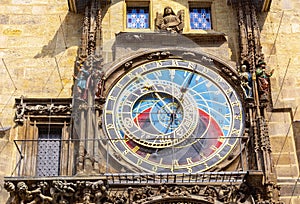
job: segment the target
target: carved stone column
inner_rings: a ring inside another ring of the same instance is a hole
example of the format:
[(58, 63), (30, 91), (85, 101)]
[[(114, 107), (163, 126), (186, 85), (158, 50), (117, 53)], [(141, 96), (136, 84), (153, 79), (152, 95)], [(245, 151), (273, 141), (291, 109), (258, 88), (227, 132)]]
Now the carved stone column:
[(78, 135), (79, 143), (78, 163), (77, 168), (77, 174), (99, 174), (99, 158), (97, 149), (98, 145), (98, 125), (96, 119), (96, 98), (101, 98), (102, 85), (103, 81), (102, 79), (103, 75), (102, 66), (102, 56), (101, 41), (102, 37), (101, 24), (101, 14), (100, 3), (97, 1), (92, 1), (90, 7), (86, 7), (81, 40), (81, 46), (79, 50), (78, 58), (75, 65), (76, 69), (75, 74), (77, 74), (73, 95), (74, 111), (81, 117), (74, 121), (74, 125), (75, 131)]

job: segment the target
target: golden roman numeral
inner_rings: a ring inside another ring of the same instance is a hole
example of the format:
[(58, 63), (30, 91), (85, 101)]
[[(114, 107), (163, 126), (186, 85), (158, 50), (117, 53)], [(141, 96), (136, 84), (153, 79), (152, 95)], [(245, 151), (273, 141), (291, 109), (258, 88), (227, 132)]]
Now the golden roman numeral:
[(138, 165), (140, 166), (143, 162), (143, 160), (142, 159), (138, 159), (137, 164)]
[(108, 124), (107, 126), (106, 124), (106, 129), (114, 129), (114, 125), (112, 124)]
[(151, 155), (152, 154), (147, 153), (145, 157), (146, 160), (148, 160)]
[(241, 121), (242, 119), (242, 115), (240, 113), (239, 115), (236, 115), (233, 117), (237, 120)]
[(192, 158), (190, 157), (191, 158), (186, 158), (187, 163), (189, 164), (193, 164)]
[(234, 134), (239, 135), (240, 131), (241, 130), (233, 129), (232, 128), (231, 134)]
[(132, 150), (133, 152), (137, 152), (138, 151), (140, 147), (139, 146), (135, 146)]
[(228, 89), (224, 91), (226, 92), (224, 93), (229, 94), (233, 92), (233, 90), (232, 89)]
[(175, 166), (179, 166), (179, 164), (178, 160), (173, 160), (173, 165)]
[(111, 110), (107, 110), (106, 109), (105, 114), (113, 114), (113, 111)]
[(234, 107), (235, 106), (239, 106), (239, 102), (237, 101), (233, 102), (230, 104)]
[(108, 97), (108, 100), (114, 100), (115, 102), (116, 98), (116, 97), (111, 95)]

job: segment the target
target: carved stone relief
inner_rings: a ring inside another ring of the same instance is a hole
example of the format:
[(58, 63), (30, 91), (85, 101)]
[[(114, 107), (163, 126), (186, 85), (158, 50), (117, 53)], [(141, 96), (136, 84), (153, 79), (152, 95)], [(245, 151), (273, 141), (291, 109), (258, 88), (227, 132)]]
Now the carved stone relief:
[(10, 193), (10, 198), (7, 204), (31, 203), (33, 204), (42, 202), (47, 203), (62, 204), (60, 203), (69, 204), (73, 203), (96, 204), (104, 203), (107, 204), (130, 204), (153, 203), (159, 203), (163, 200), (166, 203), (180, 203), (181, 200), (190, 201), (193, 203), (215, 203), (219, 202), (224, 203), (252, 203), (249, 194), (248, 188), (245, 188), (245, 184), (235, 184), (209, 185), (205, 186), (201, 185), (193, 185), (189, 186), (179, 185), (161, 184), (157, 186), (153, 186), (145, 184), (139, 187), (134, 185), (126, 187), (121, 190), (116, 187), (109, 186), (106, 180), (90, 181), (70, 181), (54, 180), (46, 182), (45, 181), (28, 184), (22, 181), (15, 183), (7, 181), (4, 186), (6, 190)]

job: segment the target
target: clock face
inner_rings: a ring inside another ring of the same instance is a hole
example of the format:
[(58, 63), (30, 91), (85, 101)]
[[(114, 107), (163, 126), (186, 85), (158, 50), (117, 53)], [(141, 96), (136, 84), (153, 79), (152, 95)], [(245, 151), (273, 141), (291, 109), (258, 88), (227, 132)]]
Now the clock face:
[(147, 172), (154, 172), (193, 173), (207, 170), (224, 160), (235, 146), (243, 131), (244, 117), (242, 105), (236, 92), (227, 81), (214, 71), (198, 63), (177, 59), (169, 59), (149, 62), (138, 66), (129, 71), (120, 78), (109, 92), (104, 110), (104, 128), (114, 150), (120, 153), (127, 162)]

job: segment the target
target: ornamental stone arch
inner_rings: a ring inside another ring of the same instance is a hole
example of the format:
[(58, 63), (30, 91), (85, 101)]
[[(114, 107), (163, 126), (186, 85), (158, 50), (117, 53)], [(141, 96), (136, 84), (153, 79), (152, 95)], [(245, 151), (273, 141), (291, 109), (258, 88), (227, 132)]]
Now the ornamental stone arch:
[(157, 197), (152, 197), (151, 200), (147, 201), (137, 201), (132, 204), (136, 204), (140, 203), (149, 204), (214, 204), (215, 202), (211, 200), (210, 202), (209, 199), (210, 198), (207, 198), (199, 196), (192, 196), (188, 198), (179, 196), (178, 197), (174, 197), (168, 198), (169, 197), (155, 196)]

